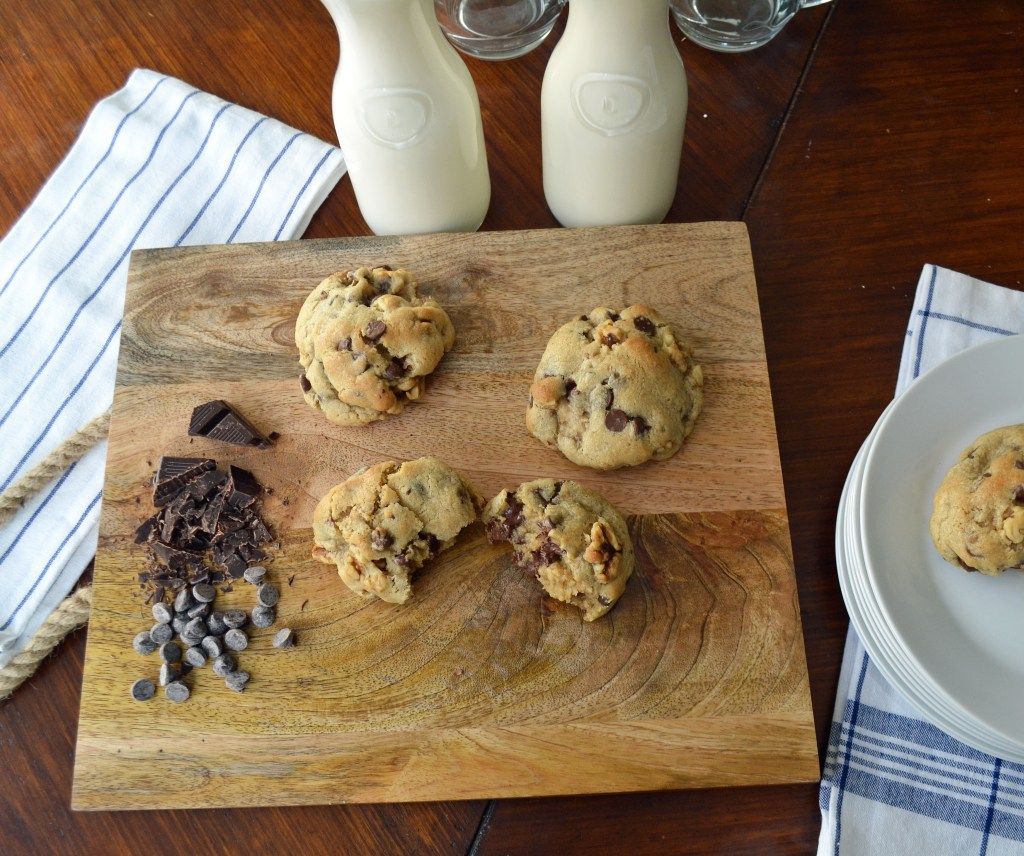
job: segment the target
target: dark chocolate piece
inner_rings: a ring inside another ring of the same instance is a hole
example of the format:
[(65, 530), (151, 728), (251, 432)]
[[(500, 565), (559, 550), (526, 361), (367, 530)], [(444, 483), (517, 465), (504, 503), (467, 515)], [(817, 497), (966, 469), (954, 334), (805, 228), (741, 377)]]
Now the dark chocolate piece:
[(198, 436), (242, 446), (251, 446), (259, 448), (268, 448), (272, 442), (243, 417), (234, 407), (222, 400), (214, 400), (198, 406), (193, 410), (188, 431), (189, 436)]
[(252, 505), (261, 492), (261, 487), (250, 471), (229, 464), (228, 471), (227, 492), (228, 502), (234, 509), (245, 509)]
[(212, 459), (190, 458), (165, 456), (161, 458), (155, 481), (153, 500), (154, 506), (161, 507), (167, 504), (179, 494), (184, 486), (203, 473), (215, 469), (215, 463)]

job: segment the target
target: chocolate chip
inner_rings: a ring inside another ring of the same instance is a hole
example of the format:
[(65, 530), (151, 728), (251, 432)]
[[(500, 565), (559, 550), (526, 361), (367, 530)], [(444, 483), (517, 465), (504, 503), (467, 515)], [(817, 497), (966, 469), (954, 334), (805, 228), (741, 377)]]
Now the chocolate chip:
[(642, 417), (637, 416), (632, 419), (637, 436), (644, 436), (649, 432), (651, 427), (647, 421)]
[(192, 589), (192, 596), (198, 601), (205, 604), (211, 603), (216, 598), (216, 589), (211, 585), (204, 583), (196, 584)]
[(161, 623), (153, 626), (149, 632), (150, 639), (159, 646), (171, 640), (173, 636), (173, 630), (170, 625)]
[(1024, 485), (1020, 485), (1015, 488), (1013, 495), (1013, 499), (1015, 503), (1020, 504), (1024, 504)]
[(225, 677), (232, 672), (234, 672), (237, 666), (237, 662), (235, 658), (231, 653), (225, 652), (213, 661), (212, 668), (215, 674), (220, 677)]
[(191, 591), (187, 588), (183, 588), (178, 593), (174, 601), (174, 610), (179, 613), (184, 613), (194, 605), (195, 601), (192, 596)]
[(405, 376), (408, 370), (406, 366), (404, 357), (392, 357), (384, 372), (385, 378), (392, 380), (398, 380)]
[(233, 628), (227, 631), (224, 637), (224, 644), (230, 649), (234, 651), (240, 651), (245, 649), (248, 644), (248, 638), (242, 630)]
[(177, 664), (169, 663), (163, 663), (160, 668), (159, 677), (159, 685), (165, 687), (170, 683), (176, 680), (180, 675), (180, 668)]
[(254, 627), (261, 628), (266, 628), (271, 626), (276, 619), (276, 610), (272, 607), (258, 606), (253, 608), (251, 615), (251, 621)]
[(618, 433), (624, 430), (630, 419), (624, 411), (617, 409), (613, 409), (608, 411), (605, 418), (605, 425), (608, 430)]
[(189, 609), (186, 614), (189, 619), (202, 618), (206, 618), (210, 613), (212, 608), (210, 603), (199, 603)]
[(131, 687), (131, 697), (136, 701), (148, 701), (154, 697), (156, 690), (152, 681), (145, 678), (134, 681)]
[(161, 645), (159, 649), (159, 657), (166, 663), (176, 663), (181, 660), (182, 652), (181, 648), (175, 641), (170, 641)]
[(133, 640), (132, 645), (135, 651), (139, 654), (145, 656), (152, 654), (158, 648), (158, 644), (152, 639), (149, 632), (143, 631), (136, 635)]
[(606, 389), (606, 394), (605, 409), (611, 409), (614, 402), (614, 391), (610, 389)]
[(172, 619), (171, 625), (175, 633), (180, 635), (183, 633), (188, 621), (187, 617), (182, 615), (175, 615), (174, 619)]
[(206, 664), (207, 660), (207, 656), (201, 647), (191, 646), (184, 653), (184, 662), (189, 665), (195, 668), (200, 668)]
[(260, 605), (267, 607), (274, 607), (278, 602), (280, 595), (278, 588), (272, 584), (264, 583), (258, 588), (257, 597)]
[(339, 341), (337, 347), (338, 351), (347, 351), (351, 350), (352, 346), (352, 341), (351, 337), (345, 337)]
[(619, 343), (620, 340), (615, 332), (607, 331), (601, 334), (601, 343), (607, 347), (611, 347)]
[(263, 581), (266, 575), (266, 568), (262, 566), (257, 565), (247, 568), (242, 575), (245, 581), (253, 585), (260, 585)]
[(188, 643), (193, 644), (198, 644), (208, 633), (208, 628), (203, 618), (197, 617), (188, 622), (181, 637)]
[(272, 644), (274, 648), (287, 648), (294, 647), (296, 643), (296, 637), (294, 631), (288, 628), (282, 628), (274, 637)]
[(547, 533), (553, 530), (556, 526), (555, 522), (549, 518), (545, 518), (541, 521), (540, 528), (542, 532)]
[(603, 595), (598, 595), (598, 602), (602, 605), (606, 606), (610, 606), (612, 602), (611, 600)]
[(206, 620), (206, 628), (210, 633), (211, 636), (223, 636), (227, 631), (227, 626), (224, 622), (224, 612), (211, 612), (209, 616)]
[(187, 700), (190, 696), (190, 692), (187, 686), (180, 681), (173, 681), (165, 686), (165, 697), (170, 701), (176, 703), (181, 703)]
[(152, 610), (152, 614), (157, 623), (162, 624), (170, 624), (174, 616), (170, 607), (161, 601), (153, 605)]
[(247, 617), (245, 611), (238, 609), (232, 609), (223, 612), (223, 620), (227, 627), (233, 629), (241, 628), (246, 623)]
[(202, 639), (200, 647), (209, 658), (213, 659), (224, 653), (224, 644), (221, 639), (213, 635), (208, 635)]
[(363, 332), (363, 338), (368, 342), (377, 342), (385, 333), (387, 328), (384, 322), (377, 318), (369, 323)]
[(394, 539), (393, 535), (385, 530), (379, 529), (374, 529), (371, 534), (371, 543), (374, 549), (381, 551), (386, 550), (394, 544)]
[(300, 375), (299, 380), (301, 387), (304, 392), (309, 392), (312, 387), (307, 377), (304, 373)]
[(1018, 469), (1024, 470), (1024, 460), (1019, 460), (1015, 462), (1015, 467)]
[(636, 316), (633, 320), (634, 327), (649, 336), (653, 336), (656, 332), (656, 326), (647, 316)]
[(240, 670), (231, 672), (225, 676), (225, 683), (228, 688), (236, 692), (243, 692), (250, 679), (250, 673)]
[(540, 564), (549, 565), (554, 563), (564, 556), (564, 551), (548, 537), (542, 544), (539, 549), (535, 552), (534, 557)]

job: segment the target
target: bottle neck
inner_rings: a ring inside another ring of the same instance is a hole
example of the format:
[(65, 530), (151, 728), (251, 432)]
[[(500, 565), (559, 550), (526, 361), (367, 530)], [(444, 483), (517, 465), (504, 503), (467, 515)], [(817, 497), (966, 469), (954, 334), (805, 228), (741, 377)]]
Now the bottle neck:
[(668, 29), (669, 0), (570, 0), (567, 27), (584, 27), (612, 35), (628, 36), (638, 32), (654, 32), (662, 28)]

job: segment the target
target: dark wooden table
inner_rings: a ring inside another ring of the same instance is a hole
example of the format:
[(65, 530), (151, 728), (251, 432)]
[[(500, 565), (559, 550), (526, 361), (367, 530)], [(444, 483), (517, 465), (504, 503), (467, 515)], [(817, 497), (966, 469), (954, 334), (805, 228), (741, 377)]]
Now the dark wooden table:
[[(923, 263), (932, 262), (1015, 288), (1024, 280), (1024, 9), (1018, 0), (838, 1), (802, 14), (767, 48), (741, 56), (716, 55), (679, 40), (690, 78), (690, 111), (674, 221), (744, 219), (750, 228), (759, 283), (791, 520), (815, 713), (823, 754), (847, 623), (836, 579), (832, 549), (835, 508), (854, 451), (891, 395), (914, 287)], [(85, 633), (78, 633), (0, 711), (0, 848), (5, 854), (206, 853), (435, 853), (512, 854), (597, 852), (656, 853), (808, 853), (815, 847), (819, 824), (816, 786), (802, 786), (492, 802), (232, 811), (74, 814), (68, 808)], [(5, 0), (0, 11), (0, 233), (6, 232), (72, 143), (91, 105), (122, 84), (132, 67), (149, 66), (331, 140), (330, 88), (338, 54), (333, 26), (316, 0)], [(494, 192), (485, 230), (555, 226), (541, 194), (539, 82), (556, 36), (522, 60), (496, 64), (471, 62), (484, 111)], [(309, 237), (357, 235), (366, 231), (345, 178), (309, 226)]]

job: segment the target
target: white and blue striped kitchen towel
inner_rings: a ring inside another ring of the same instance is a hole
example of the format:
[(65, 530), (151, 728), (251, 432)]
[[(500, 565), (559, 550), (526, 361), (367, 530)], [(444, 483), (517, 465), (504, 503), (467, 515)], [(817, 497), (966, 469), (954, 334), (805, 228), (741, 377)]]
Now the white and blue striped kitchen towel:
[[(818, 856), (1003, 856), (1024, 854), (1024, 765), (1003, 761), (968, 747), (927, 722), (876, 670), (852, 627), (848, 635), (820, 791), (823, 820)], [(925, 266), (919, 283), (904, 346), (896, 393), (900, 394), (921, 374), (959, 351), (994, 338), (1024, 332), (1024, 293), (999, 287), (935, 266)]]
[[(0, 245), (0, 493), (36, 463), (111, 404), (129, 254), (134, 248), (285, 239), (298, 236), (346, 169), (341, 152), (321, 140), (153, 71), (137, 70), (124, 88), (97, 104), (68, 155)], [(106, 447), (103, 442), (37, 495), (0, 530), (0, 666), (8, 662), (74, 584), (95, 551)]]

